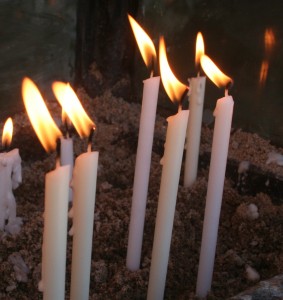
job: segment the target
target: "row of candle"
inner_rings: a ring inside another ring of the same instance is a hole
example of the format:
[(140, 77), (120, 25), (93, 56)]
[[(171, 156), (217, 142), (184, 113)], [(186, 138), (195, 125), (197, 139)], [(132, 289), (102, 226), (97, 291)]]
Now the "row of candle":
[[(73, 198), (73, 206), (71, 210), (73, 218), (73, 242), (71, 288), (71, 299), (88, 299), (90, 274), (95, 196), (98, 159), (98, 152), (92, 152), (91, 147), (77, 158), (73, 169), (73, 141), (68, 137), (63, 138), (61, 132), (51, 117), (35, 84), (30, 79), (24, 78), (22, 91), (24, 102), (31, 122), (42, 144), (47, 152), (57, 148), (57, 140), (61, 139), (61, 166), (58, 158), (56, 169), (46, 174), (45, 183), (45, 203), (42, 260), (42, 280), (40, 287), (44, 294), (44, 299), (63, 299), (65, 292), (65, 276), (68, 206), (69, 200)], [(167, 119), (168, 123), (164, 155), (162, 159), (162, 172), (153, 246), (148, 291), (148, 299), (163, 299), (177, 196), (184, 147), (186, 151), (184, 185), (190, 187), (196, 179), (197, 171), (205, 85), (205, 77), (198, 76), (189, 80), (190, 87), (183, 84), (172, 73), (167, 59), (165, 41), (161, 37), (159, 48), (159, 57), (162, 83), (171, 100), (179, 103), (179, 112)], [(209, 292), (211, 285), (219, 219), (233, 110), (233, 100), (226, 90), (225, 97), (217, 101), (215, 112), (215, 121), (203, 232), (197, 286), (197, 296), (204, 297)], [(151, 159), (152, 146), (160, 77), (154, 75), (152, 70), (151, 77), (144, 81), (144, 86), (135, 171), (126, 265), (132, 271), (139, 269), (142, 245), (143, 232)], [(90, 137), (95, 125), (84, 111), (76, 95), (69, 85), (61, 82), (55, 82), (52, 87), (56, 97), (81, 137)], [(226, 87), (232, 80), (222, 73), (204, 53), (202, 35), (197, 36), (197, 47), (196, 62), (218, 87)], [(155, 48), (151, 40), (134, 19), (128, 16), (146, 64), (151, 67), (157, 58)], [(189, 110), (182, 110), (181, 102), (188, 92), (190, 101)], [(146, 53), (145, 49), (150, 49), (150, 53)]]
[[(45, 200), (42, 257), (42, 279), (38, 286), (43, 293), (43, 299), (65, 299), (65, 280), (68, 210), (68, 205), (70, 197), (70, 183), (73, 191), (73, 205), (72, 209), (73, 228), (72, 232), (73, 236), (71, 279), (71, 286), (70, 299), (88, 299), (89, 295), (90, 274), (92, 245), (94, 212), (98, 158), (98, 151), (92, 151), (89, 144), (87, 151), (76, 158), (74, 168), (71, 175), (73, 155), (73, 147), (71, 138), (63, 138), (62, 133), (53, 120), (47, 108), (37, 87), (29, 78), (24, 78), (22, 86), (22, 94), (27, 113), (34, 129), (45, 150), (49, 152), (58, 148), (57, 142), (61, 140), (61, 165), (59, 156), (57, 157), (55, 170), (48, 172), (45, 177)], [(81, 137), (91, 137), (95, 126), (92, 121), (84, 111), (75, 93), (69, 85), (62, 82), (55, 82), (52, 87), (56, 97)]]
[[(205, 77), (198, 76), (189, 80), (190, 88), (183, 84), (175, 77), (171, 70), (167, 60), (165, 43), (164, 39), (160, 37), (159, 50), (159, 60), (162, 83), (170, 99), (179, 103), (179, 110), (177, 114), (168, 118), (168, 125), (166, 137), (164, 155), (161, 162), (163, 166), (162, 171), (155, 228), (151, 263), (147, 299), (163, 299), (166, 279), (175, 209), (184, 147), (186, 151), (184, 182), (184, 186), (189, 187), (195, 182), (197, 174), (200, 138), (205, 86)], [(234, 101), (228, 94), (227, 86), (231, 84), (232, 80), (220, 71), (208, 56), (204, 54), (204, 45), (201, 33), (197, 35), (196, 66), (201, 66), (210, 79), (219, 87), (225, 87), (225, 97), (218, 100), (214, 111), (215, 121), (206, 203), (196, 295), (205, 298), (211, 287), (218, 228), (226, 167)], [(144, 83), (142, 106), (134, 182), (128, 245), (126, 262), (128, 269), (134, 271), (139, 269), (140, 264), (144, 222), (149, 177), (156, 104), (158, 98), (159, 76), (147, 79)], [(135, 20), (129, 15), (130, 22), (144, 61), (148, 66), (153, 65), (152, 60), (156, 60), (156, 53), (152, 41)], [(189, 89), (189, 110), (182, 110), (182, 101)], [(149, 112), (143, 107), (150, 107), (150, 101), (155, 113)], [(148, 130), (144, 129), (144, 123), (149, 123)]]

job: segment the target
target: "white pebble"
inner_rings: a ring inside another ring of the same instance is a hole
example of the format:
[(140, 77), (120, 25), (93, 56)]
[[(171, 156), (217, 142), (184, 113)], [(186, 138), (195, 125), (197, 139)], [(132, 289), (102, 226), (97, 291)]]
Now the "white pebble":
[(249, 204), (248, 207), (248, 217), (252, 220), (257, 219), (259, 216), (258, 209), (256, 205), (254, 204)]
[(241, 174), (246, 172), (246, 170), (247, 172), (250, 166), (250, 162), (248, 161), (241, 161), (238, 168), (238, 173)]
[(260, 277), (259, 273), (253, 268), (251, 266), (247, 265), (246, 266), (246, 271), (245, 269), (247, 278), (250, 281), (259, 281)]
[(280, 166), (283, 166), (283, 155), (280, 154), (275, 152), (271, 152), (269, 153), (268, 154), (268, 158), (266, 162), (266, 164), (275, 163)]

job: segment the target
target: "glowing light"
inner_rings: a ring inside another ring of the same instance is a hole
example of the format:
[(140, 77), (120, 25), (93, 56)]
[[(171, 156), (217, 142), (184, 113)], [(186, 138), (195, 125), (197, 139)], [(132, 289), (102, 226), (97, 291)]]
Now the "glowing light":
[(214, 63), (207, 55), (203, 55), (201, 58), (201, 65), (203, 69), (206, 74), (211, 80), (214, 84), (220, 88), (222, 87), (227, 88), (227, 86), (233, 82), (231, 78), (224, 74)]
[(159, 49), (160, 71), (161, 75), (161, 79), (164, 87), (169, 97), (173, 102), (178, 101), (176, 102), (180, 102), (185, 92), (188, 88), (188, 87), (179, 81), (175, 76), (172, 71), (170, 67), (167, 59), (165, 42), (163, 37), (160, 38)]
[(37, 87), (32, 80), (28, 78), (24, 78), (22, 85), (22, 94), (25, 107), (31, 123), (42, 145), (47, 152), (51, 151), (55, 149), (57, 144), (56, 141), (62, 134), (53, 120), (51, 116)]
[(91, 132), (95, 128), (95, 124), (89, 117), (82, 106), (76, 94), (72, 88), (69, 83), (59, 82), (53, 82), (52, 87), (53, 91), (62, 108), (66, 113), (80, 136), (81, 137), (89, 137)]

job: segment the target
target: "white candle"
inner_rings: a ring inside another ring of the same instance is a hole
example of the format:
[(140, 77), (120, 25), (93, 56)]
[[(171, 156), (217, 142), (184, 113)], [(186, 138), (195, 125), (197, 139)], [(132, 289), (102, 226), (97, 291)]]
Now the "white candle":
[[(134, 271), (138, 270), (140, 266), (141, 255), (143, 235), (146, 206), (148, 189), (152, 148), (158, 95), (160, 80), (160, 76), (156, 77), (152, 77), (144, 81), (144, 86), (142, 104), (136, 160), (133, 190), (131, 213), (129, 229), (129, 235), (127, 252), (126, 265), (129, 270)], [(143, 59), (145, 63), (149, 68), (153, 68), (156, 58), (156, 51), (153, 42), (147, 34), (137, 22), (129, 15), (128, 16), (129, 21), (132, 28)]]
[(39, 283), (39, 288), (43, 293), (43, 299), (49, 300), (60, 299), (65, 299), (65, 280), (66, 258), (67, 233), (68, 211), (69, 185), (69, 180), (70, 166), (61, 166), (46, 174), (45, 181), (45, 199), (44, 224), (42, 258), (42, 282)]
[(98, 157), (98, 151), (93, 152), (87, 152), (80, 155), (75, 161), (72, 183), (73, 193), (73, 242), (72, 259), (71, 282), (71, 295), (70, 299), (74, 300), (81, 299), (79, 300), (89, 299), (89, 291), (92, 249), (93, 227), (97, 175)]
[[(60, 165), (62, 166), (69, 165), (70, 167), (70, 171), (69, 178), (70, 182), (71, 180), (73, 169), (74, 160), (73, 147), (73, 139), (69, 137), (61, 137), (60, 142)], [(69, 191), (69, 202), (72, 202), (72, 190), (70, 186)]]
[[(14, 149), (10, 151), (5, 153), (0, 153), (0, 229), (5, 231), (11, 234), (18, 234), (22, 223), (22, 219), (16, 216), (16, 201), (13, 192), (13, 190), (17, 188), (22, 181), (21, 160), (18, 149)], [(6, 220), (9, 220), (6, 226), (5, 224)]]
[(212, 278), (215, 254), (217, 241), (218, 229), (221, 207), (225, 175), (228, 152), (234, 101), (231, 96), (227, 96), (218, 100), (214, 114), (215, 118), (215, 124), (214, 128), (212, 149), (207, 192), (205, 212), (202, 237), (201, 249), (199, 266), (197, 284), (197, 295), (200, 297), (205, 297), (209, 291), (211, 287)]
[(191, 187), (195, 181), (197, 177), (198, 166), (199, 152), (201, 132), (202, 120), (204, 98), (206, 77), (202, 77), (198, 76), (189, 80), (190, 84), (189, 99), (189, 103), (190, 117), (188, 123), (187, 133), (186, 140), (186, 155), (184, 173), (184, 187)]
[(71, 184), (73, 191), (73, 205), (72, 210), (73, 226), (71, 230), (73, 237), (72, 264), (71, 271), (71, 290), (70, 299), (75, 300), (85, 300), (89, 299), (89, 291), (92, 247), (94, 215), (96, 187), (98, 160), (98, 151), (91, 152), (91, 139), (95, 125), (86, 113), (81, 104), (76, 94), (69, 84), (61, 82), (54, 82), (52, 87), (57, 99), (79, 134), (81, 138), (85, 137), (89, 137), (88, 151), (78, 156), (75, 162)]
[(156, 220), (151, 264), (149, 281), (147, 299), (154, 300), (163, 299), (169, 256), (174, 217), (176, 201), (178, 189), (184, 146), (189, 112), (188, 110), (183, 110), (174, 116), (172, 116), (167, 119), (168, 123), (166, 138), (161, 181)]
[[(204, 98), (206, 78), (204, 77), (200, 77), (198, 72), (198, 76), (193, 78), (189, 79), (190, 84), (189, 99), (189, 103), (190, 117), (188, 123), (186, 142), (186, 155), (184, 171), (184, 187), (191, 187), (197, 178), (199, 151), (201, 133), (202, 119)], [(200, 67), (200, 60), (202, 55), (204, 55), (204, 44), (202, 34), (198, 32), (196, 40), (196, 50), (195, 59), (196, 67), (199, 71)]]
[(155, 121), (160, 77), (153, 77), (144, 81), (144, 85), (142, 105), (139, 132), (134, 180), (131, 213), (129, 231), (129, 235), (126, 264), (128, 269), (132, 271), (138, 270), (140, 267), (140, 263), (142, 246), (144, 223), (146, 207), (148, 187), (150, 170), (152, 147), (153, 142)]
[[(228, 96), (228, 92), (226, 89), (224, 98), (218, 99), (214, 113), (215, 119), (210, 166), (209, 173), (207, 194), (201, 246), (199, 267), (198, 272), (196, 293), (198, 297), (206, 297), (211, 287), (217, 240), (219, 222), (222, 200), (228, 152), (231, 127), (234, 103), (232, 96)], [(226, 87), (231, 83), (231, 79), (220, 71), (208, 57), (204, 55), (201, 59), (201, 63), (204, 70), (213, 82), (220, 87), (222, 86)]]
[[(67, 229), (68, 211), (69, 187), (69, 180), (70, 166), (65, 166), (59, 167), (59, 157), (56, 162), (56, 169), (46, 174), (45, 181), (45, 200), (44, 223), (43, 237), (42, 258), (42, 279), (39, 283), (39, 290), (43, 292), (43, 299), (48, 300), (61, 299), (65, 299), (65, 280), (66, 258)], [(22, 94), (27, 113), (34, 129), (39, 139), (46, 151), (50, 151), (56, 149), (57, 145), (57, 141), (62, 135), (52, 118), (48, 110), (36, 85), (28, 78), (24, 78), (22, 86)]]

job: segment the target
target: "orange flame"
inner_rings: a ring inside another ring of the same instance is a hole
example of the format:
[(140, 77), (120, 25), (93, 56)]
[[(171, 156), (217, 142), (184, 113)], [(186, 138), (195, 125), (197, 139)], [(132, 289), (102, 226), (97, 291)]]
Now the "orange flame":
[(52, 89), (58, 101), (70, 119), (77, 131), (80, 137), (89, 137), (91, 132), (95, 127), (94, 123), (89, 117), (86, 113), (81, 104), (75, 92), (71, 87), (69, 83), (59, 82), (54, 82), (52, 85)]
[(2, 137), (2, 144), (4, 148), (9, 146), (11, 144), (13, 133), (13, 124), (12, 119), (10, 116), (6, 121), (4, 125)]
[(141, 54), (143, 59), (145, 63), (148, 68), (152, 68), (153, 60), (156, 60), (156, 51), (154, 45), (152, 41), (145, 31), (143, 29), (135, 20), (135, 19), (128, 14), (128, 18), (131, 26)]
[(203, 69), (206, 74), (211, 80), (214, 84), (220, 88), (222, 87), (227, 88), (227, 86), (233, 82), (231, 78), (224, 74), (214, 63), (207, 55), (203, 55), (201, 58), (201, 65)]
[(198, 32), (196, 40), (196, 46), (195, 63), (197, 68), (199, 67), (200, 63), (201, 56), (204, 55), (205, 52), (204, 45), (203, 37), (201, 33), (202, 32)]
[(62, 123), (68, 126), (69, 128), (71, 125), (71, 121), (64, 109), (62, 109), (61, 117), (62, 121)]
[(39, 91), (37, 87), (32, 80), (28, 78), (24, 78), (22, 84), (22, 95), (25, 107), (31, 123), (42, 145), (47, 152), (56, 149), (56, 142), (59, 137), (63, 135), (53, 120)]
[(273, 30), (269, 28), (268, 27), (265, 31), (264, 39), (265, 49), (266, 54), (268, 57), (271, 53), (274, 47), (275, 43), (275, 36)]
[(188, 89), (188, 87), (180, 82), (175, 76), (171, 70), (167, 59), (165, 42), (163, 37), (160, 38), (159, 47), (159, 53), (160, 67), (161, 79), (167, 94), (172, 101), (177, 101), (177, 102), (181, 101), (182, 97), (187, 89)]

